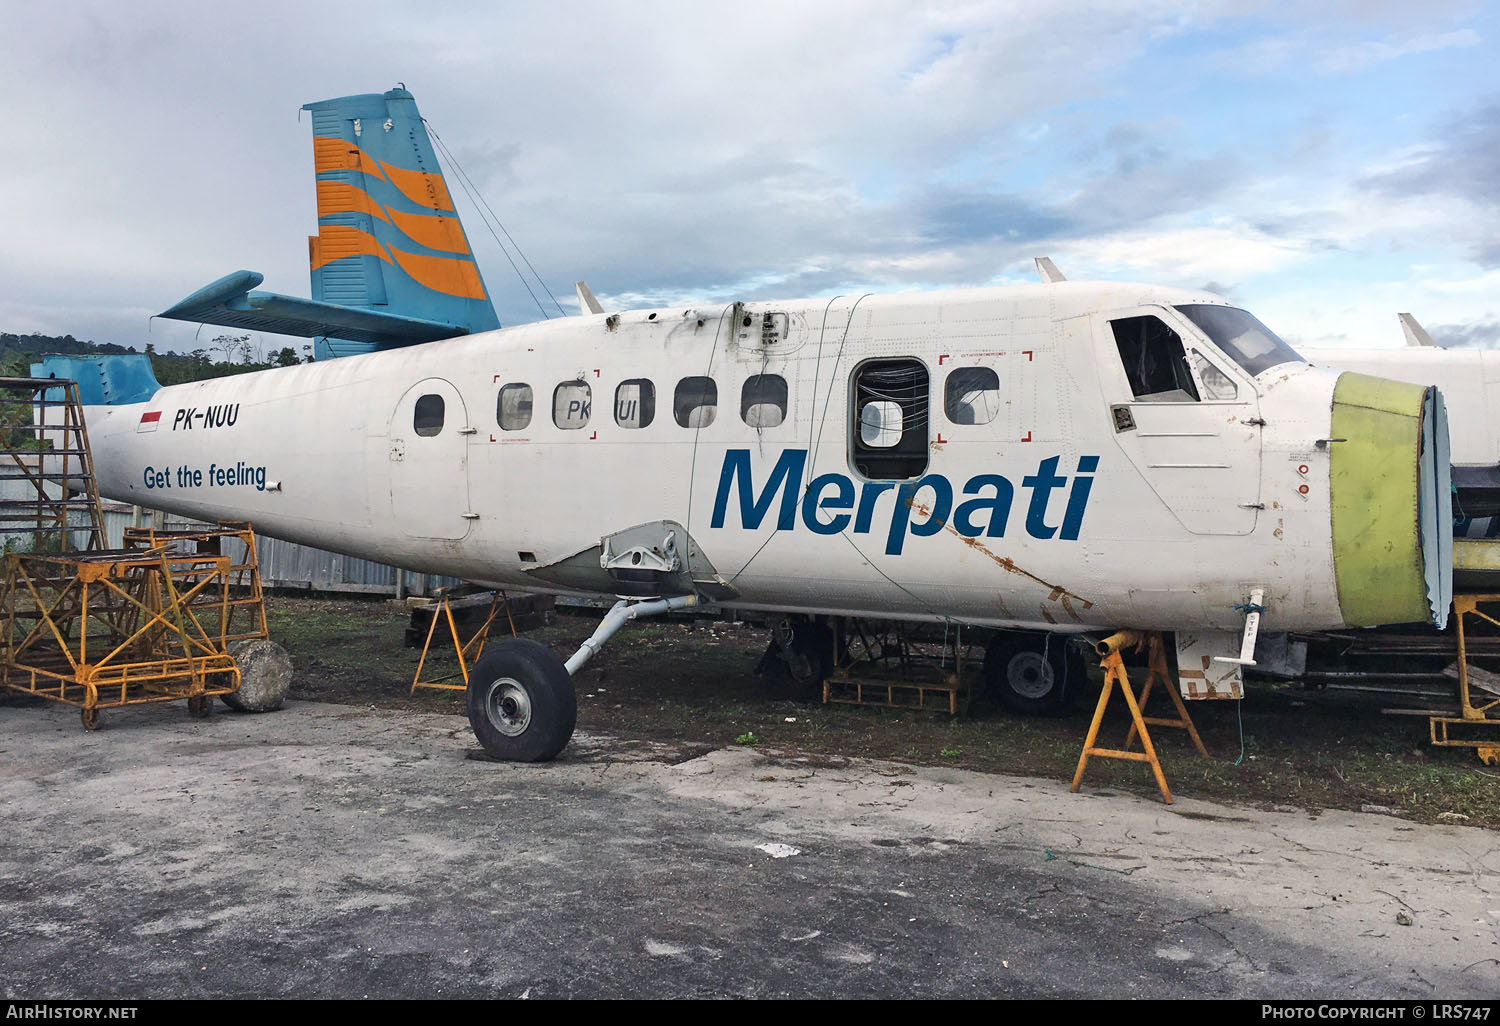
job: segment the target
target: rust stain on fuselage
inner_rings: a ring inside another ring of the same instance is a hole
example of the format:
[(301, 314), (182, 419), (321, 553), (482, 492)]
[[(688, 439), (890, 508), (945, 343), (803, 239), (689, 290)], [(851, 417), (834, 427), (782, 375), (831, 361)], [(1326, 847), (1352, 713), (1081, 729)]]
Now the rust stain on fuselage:
[[(1012, 559), (994, 553), (976, 538), (962, 536), (953, 526), (945, 521), (942, 525), (943, 529), (971, 548), (987, 557), (1005, 571), (1025, 577), (1049, 589), (1047, 598), (1040, 608), (1041, 615), (1049, 624), (1058, 622), (1047, 606), (1047, 602), (1059, 604), (1073, 621), (1082, 623), (1082, 618), (1073, 605), (1075, 600), (1085, 610), (1092, 608), (1093, 603), (1061, 586), (1052, 584), (1016, 564)], [(931, 519), (932, 509), (913, 498), (906, 500), (909, 508)]]

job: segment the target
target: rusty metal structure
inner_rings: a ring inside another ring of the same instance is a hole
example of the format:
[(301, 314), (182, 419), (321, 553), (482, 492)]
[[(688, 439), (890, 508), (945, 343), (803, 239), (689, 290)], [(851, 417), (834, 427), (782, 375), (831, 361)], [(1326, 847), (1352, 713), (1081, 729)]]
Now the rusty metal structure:
[[(942, 712), (954, 717), (966, 711), (975, 691), (966, 675), (963, 627), (957, 624), (951, 638), (946, 632), (940, 646), (921, 642), (907, 631), (906, 625), (896, 624), (886, 633), (871, 633), (858, 618), (833, 618), (830, 671), (823, 683), (823, 702)], [(918, 651), (919, 646), (938, 649), (936, 657)]]
[(251, 523), (244, 521), (221, 521), (217, 526), (194, 529), (163, 530), (149, 527), (127, 528), (124, 533), (125, 546), (133, 551), (146, 552), (162, 549), (183, 561), (178, 580), (184, 584), (198, 582), (207, 565), (201, 570), (194, 569), (187, 557), (224, 557), (227, 593), (222, 599), (211, 590), (195, 592), (188, 605), (194, 608), (200, 622), (212, 623), (221, 632), (226, 645), (239, 641), (267, 638), (268, 634), (256, 539)]
[(0, 378), (0, 477), (31, 482), (34, 494), (0, 501), (0, 526), (5, 536), (4, 572), (0, 587), (0, 686), (78, 707), (87, 730), (99, 727), (101, 710), (143, 703), (185, 699), (193, 715), (208, 715), (213, 697), (238, 690), (241, 674), (227, 647), (232, 641), (266, 637), (267, 630), (253, 535), (249, 523), (224, 523), (213, 529), (168, 532), (132, 528), (122, 549), (104, 549), (103, 521), (77, 388), (71, 380)]
[(0, 497), (0, 535), (4, 536), (6, 553), (20, 548), (33, 552), (96, 551), (105, 548), (104, 525), (78, 389), (75, 382), (49, 378), (0, 378), (0, 481), (24, 483), (12, 492), (8, 487)]

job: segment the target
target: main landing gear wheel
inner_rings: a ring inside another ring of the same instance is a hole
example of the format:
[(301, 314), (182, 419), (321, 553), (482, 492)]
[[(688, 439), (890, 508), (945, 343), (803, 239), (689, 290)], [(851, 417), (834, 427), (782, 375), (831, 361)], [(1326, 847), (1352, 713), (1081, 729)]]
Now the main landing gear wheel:
[(833, 633), (827, 626), (802, 617), (789, 617), (772, 625), (773, 638), (758, 669), (770, 680), (773, 690), (784, 696), (799, 700), (821, 699), (823, 682), (833, 673)]
[(490, 756), (507, 761), (538, 762), (552, 760), (568, 743), (576, 723), (576, 695), (571, 677), (562, 661), (544, 645), (529, 639), (507, 639), (491, 646), (470, 673), (466, 696), (469, 721), (478, 741)]
[(995, 635), (987, 649), (983, 667), (987, 691), (1013, 711), (1026, 715), (1059, 716), (1067, 712), (1071, 701), (1080, 692), (1086, 677), (1084, 661), (1068, 640), (1045, 633), (1002, 632)]

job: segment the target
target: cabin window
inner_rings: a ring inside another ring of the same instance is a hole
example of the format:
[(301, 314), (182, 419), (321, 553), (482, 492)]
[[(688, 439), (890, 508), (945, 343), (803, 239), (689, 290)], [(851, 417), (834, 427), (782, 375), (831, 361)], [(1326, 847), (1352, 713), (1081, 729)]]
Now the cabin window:
[(533, 413), (533, 391), (530, 385), (522, 383), (512, 383), (502, 386), (498, 394), (496, 416), (499, 427), (503, 430), (510, 431), (523, 430), (529, 426)]
[(1182, 340), (1176, 331), (1156, 316), (1140, 316), (1110, 321), (1130, 387), (1136, 400), (1146, 402), (1191, 402), (1200, 399), (1190, 371)]
[(980, 425), (990, 423), (998, 415), (1001, 403), (999, 377), (993, 369), (986, 367), (959, 367), (949, 373), (945, 385), (945, 412), (948, 420), (957, 425)]
[(926, 366), (914, 359), (870, 360), (856, 368), (852, 378), (852, 462), (857, 472), (869, 479), (905, 480), (920, 477), (928, 466), (929, 378)]
[(751, 375), (742, 387), (741, 404), (741, 416), (746, 425), (757, 428), (772, 428), (780, 426), (785, 420), (788, 407), (788, 387), (785, 378), (772, 374)]
[(417, 435), (427, 437), (438, 435), (443, 427), (445, 406), (443, 398), (436, 394), (425, 394), (417, 400), (414, 409), (414, 430)]
[(716, 415), (717, 401), (717, 386), (712, 378), (700, 376), (681, 378), (676, 388), (674, 398), (674, 416), (678, 425), (687, 428), (702, 428), (712, 424)]
[(589, 422), (591, 415), (591, 388), (584, 380), (573, 380), (558, 385), (554, 391), (553, 404), (553, 419), (556, 426), (565, 430), (576, 430), (585, 427)]
[(649, 379), (631, 379), (618, 386), (615, 395), (615, 419), (618, 426), (634, 429), (647, 427), (653, 422), (655, 410), (655, 386)]

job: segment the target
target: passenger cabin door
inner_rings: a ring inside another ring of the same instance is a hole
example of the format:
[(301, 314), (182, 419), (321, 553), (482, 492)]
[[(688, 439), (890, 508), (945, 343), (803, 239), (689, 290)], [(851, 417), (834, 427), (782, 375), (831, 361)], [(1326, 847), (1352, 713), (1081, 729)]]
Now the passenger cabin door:
[(466, 536), (476, 515), (470, 511), (467, 462), (469, 440), (473, 433), (461, 395), (449, 381), (429, 377), (408, 389), (396, 405), (389, 427), (388, 461), (392, 511), (397, 527), (408, 536), (441, 539), (457, 539)]
[(1244, 535), (1254, 530), (1260, 508), (1261, 440), (1258, 395), (1251, 381), (1236, 364), (1203, 342), (1191, 323), (1172, 309), (1149, 307), (1097, 317), (1094, 342), (1115, 441), (1173, 515), (1193, 534)]

